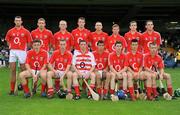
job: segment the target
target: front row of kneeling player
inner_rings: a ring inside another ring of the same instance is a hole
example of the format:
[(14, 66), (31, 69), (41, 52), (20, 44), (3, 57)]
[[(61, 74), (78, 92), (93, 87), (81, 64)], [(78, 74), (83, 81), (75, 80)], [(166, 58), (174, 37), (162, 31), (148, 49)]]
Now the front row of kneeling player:
[[(115, 87), (116, 81), (121, 81), (122, 90), (126, 93), (130, 93), (131, 100), (136, 100), (136, 97), (134, 93), (134, 84), (136, 84), (138, 80), (144, 81), (146, 91), (147, 99), (149, 100), (153, 100), (159, 96), (156, 89), (156, 80), (158, 79), (163, 80), (164, 78), (167, 82), (167, 92), (172, 97), (173, 93), (170, 75), (164, 72), (164, 68), (163, 61), (157, 53), (158, 49), (157, 45), (153, 43), (150, 43), (150, 52), (144, 55), (138, 52), (137, 53), (138, 44), (138, 40), (134, 39), (131, 44), (131, 51), (126, 54), (122, 53), (122, 43), (118, 41), (115, 44), (115, 52), (109, 54), (104, 48), (104, 42), (99, 40), (97, 44), (98, 50), (92, 53), (88, 51), (87, 44), (84, 40), (80, 41), (80, 50), (75, 50), (73, 55), (68, 51), (66, 49), (66, 40), (60, 40), (60, 49), (53, 52), (53, 53), (49, 61), (47, 52), (41, 49), (41, 42), (38, 40), (34, 40), (32, 45), (33, 49), (28, 51), (27, 55), (26, 64), (26, 71), (21, 72), (19, 75), (23, 89), (25, 93), (25, 97), (30, 97), (31, 95), (30, 91), (27, 84), (27, 78), (32, 77), (34, 82), (33, 83), (35, 86), (40, 75), (42, 81), (41, 82), (42, 86), (41, 91), (41, 96), (47, 96), (48, 98), (52, 98), (54, 94), (54, 89), (52, 79), (60, 80), (60, 84), (63, 86), (63, 90), (66, 90), (66, 95), (72, 97), (72, 89), (74, 89), (75, 94), (73, 99), (80, 99), (80, 79), (90, 80), (90, 87), (95, 90), (96, 90), (99, 95), (102, 96), (102, 99), (108, 99), (108, 94), (115, 94)], [(86, 92), (86, 85), (82, 81), (82, 90)], [(92, 99), (91, 93), (87, 90), (87, 97)], [(64, 83), (64, 78), (67, 78), (67, 89)], [(57, 88), (55, 92), (58, 92)]]

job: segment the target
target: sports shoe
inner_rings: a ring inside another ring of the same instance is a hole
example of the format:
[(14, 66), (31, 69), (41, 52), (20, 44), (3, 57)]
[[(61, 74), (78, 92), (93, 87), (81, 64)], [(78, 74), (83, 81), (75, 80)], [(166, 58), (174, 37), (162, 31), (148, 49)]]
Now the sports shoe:
[(91, 97), (93, 96), (89, 95), (87, 97), (89, 100), (93, 98)]
[(46, 93), (45, 92), (41, 92), (41, 97), (46, 97)]
[(108, 100), (109, 99), (107, 94), (103, 96), (103, 100)]
[(25, 93), (24, 96), (26, 98), (30, 98), (31, 96), (31, 94), (29, 93)]
[(73, 98), (76, 100), (79, 100), (81, 97), (77, 95)]
[(11, 95), (14, 95), (14, 91), (11, 91), (7, 94)]

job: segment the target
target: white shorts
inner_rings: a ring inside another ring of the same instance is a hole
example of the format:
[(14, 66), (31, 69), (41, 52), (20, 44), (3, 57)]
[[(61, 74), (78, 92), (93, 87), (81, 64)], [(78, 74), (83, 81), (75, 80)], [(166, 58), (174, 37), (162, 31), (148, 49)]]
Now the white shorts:
[(64, 71), (56, 70), (55, 76), (56, 78), (60, 78), (64, 75)]
[(31, 69), (32, 73), (38, 76), (39, 78), (40, 74), (40, 71), (38, 69), (37, 71), (33, 69)]
[(79, 72), (84, 76), (79, 76), (84, 78), (87, 79), (90, 77), (89, 73), (90, 72), (86, 70), (83, 70)]
[(21, 50), (17, 50), (11, 49), (10, 51), (9, 62), (16, 62), (18, 60), (20, 64), (24, 64), (25, 63), (27, 54), (26, 51)]

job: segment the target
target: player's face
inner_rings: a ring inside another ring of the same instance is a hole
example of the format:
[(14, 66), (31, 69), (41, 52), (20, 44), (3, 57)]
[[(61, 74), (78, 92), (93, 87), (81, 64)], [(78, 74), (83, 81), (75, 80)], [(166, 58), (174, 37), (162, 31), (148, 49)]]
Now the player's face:
[(137, 27), (137, 23), (131, 23), (130, 26), (130, 30), (135, 31), (136, 31)]
[(78, 21), (78, 25), (80, 28), (84, 28), (85, 24), (85, 20), (79, 19)]
[(104, 50), (104, 43), (99, 43), (97, 47), (99, 48), (97, 49), (101, 51)]
[(63, 30), (65, 30), (67, 27), (67, 23), (65, 21), (61, 21), (59, 24), (59, 28)]
[(99, 31), (102, 30), (103, 26), (102, 27), (102, 23), (96, 23), (95, 25), (95, 29)]
[(119, 34), (119, 27), (113, 27), (112, 31), (114, 35), (115, 34)]
[(150, 45), (150, 50), (151, 54), (156, 54), (158, 49), (157, 45)]
[(39, 20), (37, 24), (40, 29), (44, 29), (46, 24), (45, 21)]
[(121, 52), (122, 46), (122, 44), (116, 44), (115, 48), (116, 52)]
[(34, 42), (32, 46), (34, 50), (39, 50), (41, 46), (41, 43), (37, 42), (35, 42), (35, 44)]
[(22, 19), (20, 18), (15, 18), (14, 22), (16, 27), (20, 27), (22, 24)]
[(136, 51), (138, 47), (138, 42), (132, 42), (131, 45), (131, 49)]
[(61, 50), (65, 50), (66, 48), (66, 42), (64, 41), (60, 41), (60, 48)]
[(146, 27), (147, 30), (152, 31), (154, 27), (153, 22), (147, 22)]
[(82, 50), (86, 50), (87, 45), (86, 42), (81, 42), (80, 45), (80, 49)]

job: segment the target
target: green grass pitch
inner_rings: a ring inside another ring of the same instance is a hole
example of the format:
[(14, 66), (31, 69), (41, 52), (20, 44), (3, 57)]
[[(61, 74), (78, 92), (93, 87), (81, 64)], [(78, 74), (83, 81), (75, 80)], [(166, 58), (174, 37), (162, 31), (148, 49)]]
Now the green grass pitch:
[[(63, 99), (56, 98), (49, 100), (45, 98), (41, 98), (39, 95), (40, 92), (36, 95), (30, 99), (27, 99), (23, 98), (23, 94), (21, 90), (21, 93), (17, 96), (10, 96), (8, 95), (9, 87), (9, 69), (5, 68), (0, 68), (0, 115), (180, 115), (180, 99), (170, 101), (166, 101), (162, 99), (159, 101), (149, 102), (151, 101), (138, 101), (134, 102), (128, 101), (124, 101), (112, 102), (108, 100), (109, 101), (91, 101), (83, 98), (83, 99), (76, 101), (74, 100), (70, 101)], [(177, 69), (166, 69), (165, 71), (171, 74), (172, 76), (173, 85), (174, 89), (180, 87), (180, 68), (175, 68)]]

